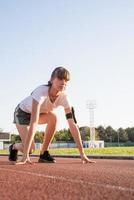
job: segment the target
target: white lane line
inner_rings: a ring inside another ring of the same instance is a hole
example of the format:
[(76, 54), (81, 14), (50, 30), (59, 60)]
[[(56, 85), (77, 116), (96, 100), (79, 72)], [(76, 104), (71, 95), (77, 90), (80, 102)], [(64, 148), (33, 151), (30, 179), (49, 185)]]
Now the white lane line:
[(18, 170), (8, 169), (4, 168), (0, 168), (0, 170), (8, 171), (9, 172), (13, 172), (17, 174), (18, 173), (28, 175), (35, 176), (39, 177), (44, 178), (59, 180), (72, 183), (82, 184), (83, 186), (83, 183), (86, 187), (87, 185), (91, 186), (95, 186), (99, 187), (108, 188), (113, 190), (117, 190), (127, 192), (134, 192), (134, 188), (130, 188), (119, 186), (112, 185), (108, 184), (102, 183), (88, 182), (90, 181), (86, 182), (81, 180), (76, 180), (68, 178), (67, 178), (60, 176), (45, 175), (43, 174), (33, 172)]

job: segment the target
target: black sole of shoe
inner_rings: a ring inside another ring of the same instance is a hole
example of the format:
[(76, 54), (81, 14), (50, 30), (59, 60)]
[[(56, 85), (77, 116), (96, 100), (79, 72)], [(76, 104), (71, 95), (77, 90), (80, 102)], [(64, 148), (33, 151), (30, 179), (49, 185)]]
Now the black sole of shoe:
[(39, 159), (38, 162), (39, 163), (56, 163), (55, 159), (54, 161), (48, 161), (43, 159)]

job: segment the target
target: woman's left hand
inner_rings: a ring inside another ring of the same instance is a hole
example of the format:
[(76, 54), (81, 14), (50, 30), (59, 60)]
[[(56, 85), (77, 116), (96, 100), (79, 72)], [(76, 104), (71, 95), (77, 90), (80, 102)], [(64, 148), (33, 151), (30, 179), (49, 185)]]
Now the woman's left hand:
[(96, 163), (96, 162), (89, 159), (88, 158), (84, 153), (83, 155), (82, 153), (81, 158), (83, 164), (88, 163)]
[(21, 161), (16, 162), (16, 165), (20, 165), (29, 164), (33, 164), (30, 159), (29, 157), (24, 158), (24, 156)]

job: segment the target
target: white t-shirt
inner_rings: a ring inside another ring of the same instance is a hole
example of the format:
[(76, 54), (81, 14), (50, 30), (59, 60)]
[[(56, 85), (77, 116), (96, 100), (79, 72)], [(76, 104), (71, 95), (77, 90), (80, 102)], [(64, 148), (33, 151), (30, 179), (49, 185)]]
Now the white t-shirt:
[(71, 106), (68, 100), (67, 95), (63, 92), (61, 92), (59, 96), (56, 99), (54, 103), (51, 102), (49, 98), (48, 92), (49, 86), (43, 85), (42, 85), (38, 87), (31, 93), (32, 94), (20, 102), (19, 106), (22, 110), (26, 112), (31, 113), (32, 109), (32, 100), (34, 99), (41, 104), (40, 113), (46, 113), (51, 111), (59, 106), (63, 106), (65, 108), (71, 107)]

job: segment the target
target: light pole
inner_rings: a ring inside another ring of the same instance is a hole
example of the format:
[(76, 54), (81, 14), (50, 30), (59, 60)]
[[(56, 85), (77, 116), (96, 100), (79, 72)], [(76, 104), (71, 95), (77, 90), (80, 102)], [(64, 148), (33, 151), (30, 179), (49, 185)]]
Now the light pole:
[(89, 110), (89, 114), (90, 128), (90, 140), (92, 144), (94, 144), (95, 138), (95, 134), (94, 119), (94, 110), (96, 107), (96, 101), (94, 100), (87, 100), (87, 101), (86, 105), (88, 110)]
[(119, 137), (119, 131), (117, 131), (118, 139), (118, 146), (120, 146)]

